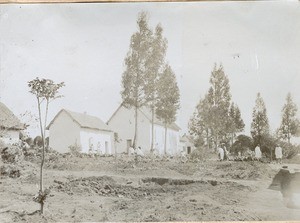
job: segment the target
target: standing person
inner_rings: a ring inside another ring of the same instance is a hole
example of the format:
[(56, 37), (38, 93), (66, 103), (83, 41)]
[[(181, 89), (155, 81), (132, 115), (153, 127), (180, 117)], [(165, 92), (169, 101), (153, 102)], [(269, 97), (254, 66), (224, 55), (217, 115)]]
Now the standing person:
[(282, 154), (283, 156), (282, 152), (282, 148), (277, 144), (275, 150), (275, 156), (276, 160), (278, 163), (282, 163)]
[(135, 154), (135, 149), (131, 146), (130, 145), (128, 152), (129, 157), (130, 156)]
[(261, 160), (262, 155), (261, 150), (259, 144), (255, 147), (255, 157), (257, 160)]
[(228, 157), (229, 153), (225, 145), (226, 144), (223, 144), (224, 156), (224, 160), (229, 160), (229, 155)]
[(136, 152), (137, 156), (144, 157), (144, 153), (142, 151), (141, 147), (139, 146)]
[(219, 160), (222, 161), (224, 160), (224, 151), (222, 147), (220, 145), (217, 150), (218, 152)]

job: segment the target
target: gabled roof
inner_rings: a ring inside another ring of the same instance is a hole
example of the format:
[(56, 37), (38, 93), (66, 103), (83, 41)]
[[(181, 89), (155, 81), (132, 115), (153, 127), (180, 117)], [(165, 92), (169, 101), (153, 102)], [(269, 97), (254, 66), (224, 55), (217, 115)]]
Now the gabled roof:
[(71, 111), (64, 109), (62, 109), (54, 118), (50, 123), (47, 128), (48, 129), (54, 122), (59, 115), (63, 112), (64, 112), (71, 117), (70, 118), (74, 121), (82, 128), (86, 128), (99, 130), (106, 131), (112, 131), (107, 124), (105, 124), (102, 120), (97, 117), (81, 113), (79, 113)]
[(192, 137), (186, 134), (185, 134), (180, 137), (180, 141), (186, 142), (193, 143), (193, 139), (191, 138)]
[(21, 130), (25, 129), (25, 125), (20, 122), (20, 121), (7, 106), (0, 102), (0, 127), (7, 129)]
[[(145, 117), (151, 122), (151, 119), (152, 115), (150, 109), (144, 106), (145, 107), (140, 108), (139, 110), (144, 116)], [(182, 129), (174, 122), (166, 126), (169, 128), (178, 131)], [(164, 126), (164, 124), (162, 120), (160, 120), (155, 114), (154, 120), (154, 124), (161, 125), (159, 126)], [(109, 123), (113, 117), (117, 114), (121, 107), (124, 107), (122, 103), (113, 114), (110, 118), (107, 123)]]
[[(146, 107), (143, 107), (139, 109), (144, 116), (150, 121), (151, 121), (151, 117), (152, 117), (151, 111), (150, 109)], [(174, 122), (172, 123), (167, 125), (167, 129), (168, 128), (178, 131), (182, 129)], [(155, 114), (154, 119), (154, 124), (164, 126), (164, 124), (162, 120), (160, 120)]]

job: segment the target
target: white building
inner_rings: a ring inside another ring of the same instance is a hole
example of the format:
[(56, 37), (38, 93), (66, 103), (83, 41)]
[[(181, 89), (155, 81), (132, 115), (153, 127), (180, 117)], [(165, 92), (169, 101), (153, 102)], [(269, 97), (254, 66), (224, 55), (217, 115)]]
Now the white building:
[(191, 137), (185, 134), (181, 137), (180, 138), (180, 148), (185, 154), (189, 154), (193, 152), (196, 148)]
[[(112, 130), (117, 133), (120, 140), (117, 144), (117, 148), (116, 149), (118, 153), (128, 153), (129, 146), (132, 146), (133, 142), (135, 127), (135, 113), (134, 108), (129, 109), (124, 107), (125, 106), (121, 105), (119, 107), (112, 116), (107, 123)], [(144, 108), (138, 110), (138, 127), (137, 140), (136, 147), (140, 146), (144, 154), (150, 153), (151, 146), (152, 132), (151, 118), (152, 116), (150, 110), (144, 107)], [(167, 154), (173, 155), (180, 153), (179, 148), (179, 133), (180, 127), (175, 123), (171, 123), (173, 124), (167, 125)], [(165, 134), (165, 127), (162, 121), (155, 117), (154, 120), (154, 147), (159, 154), (164, 154)]]
[(12, 144), (19, 143), (20, 139), (20, 131), (24, 130), (25, 126), (19, 120), (7, 106), (0, 102), (0, 140), (4, 142), (6, 144)]
[(59, 152), (63, 153), (70, 152), (70, 146), (74, 146), (76, 145), (81, 148), (81, 152), (86, 153), (93, 152), (91, 153), (110, 154), (114, 154), (114, 133), (103, 121), (96, 117), (85, 114), (70, 111), (63, 109), (56, 115), (47, 128), (49, 131), (49, 146)]

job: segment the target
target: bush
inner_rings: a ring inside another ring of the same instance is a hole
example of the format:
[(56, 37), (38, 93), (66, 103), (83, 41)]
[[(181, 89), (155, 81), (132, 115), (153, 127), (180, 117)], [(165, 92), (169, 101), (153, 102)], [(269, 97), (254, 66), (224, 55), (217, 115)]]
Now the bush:
[(209, 152), (208, 150), (207, 152), (207, 148), (203, 147), (198, 147), (198, 148), (194, 150), (190, 153), (188, 157), (190, 161), (194, 162), (197, 161), (204, 161), (208, 158)]
[(22, 150), (19, 147), (15, 146), (10, 146), (3, 149), (1, 149), (1, 157), (4, 163), (14, 163), (19, 161), (24, 159), (22, 158), (24, 158)]
[(5, 176), (7, 176), (11, 178), (17, 178), (21, 176), (20, 171), (16, 166), (12, 165), (2, 165), (0, 168), (0, 175)]
[(31, 148), (34, 144), (33, 139), (30, 137), (29, 137), (25, 139), (25, 141)]
[(251, 137), (244, 135), (239, 135), (237, 138), (237, 139), (232, 146), (230, 152), (235, 154), (236, 156), (240, 151), (243, 156), (249, 149), (252, 150), (253, 150), (254, 146), (254, 143)]
[(35, 146), (42, 147), (43, 145), (43, 141), (41, 136), (36, 136), (34, 139), (33, 143)]
[(274, 137), (269, 135), (265, 135), (261, 137), (261, 150), (266, 156), (266, 157), (270, 158), (272, 153), (272, 159), (275, 159), (275, 149), (277, 145), (281, 147), (282, 149), (283, 154), (283, 158), (290, 159), (299, 153), (300, 150), (298, 146), (292, 144), (288, 144), (287, 142), (277, 139)]
[(283, 158), (290, 159), (291, 159), (295, 156), (300, 152), (300, 145), (296, 145), (290, 144), (290, 146), (287, 142), (281, 141), (279, 141), (278, 144), (282, 149), (283, 153)]
[(273, 159), (271, 160), (275, 159), (275, 148), (278, 141), (277, 139), (270, 135), (262, 135), (260, 139), (260, 144), (261, 152), (267, 157)]
[(70, 149), (70, 153), (73, 155), (78, 156), (81, 152), (81, 146), (75, 143), (74, 145), (70, 145), (68, 148)]

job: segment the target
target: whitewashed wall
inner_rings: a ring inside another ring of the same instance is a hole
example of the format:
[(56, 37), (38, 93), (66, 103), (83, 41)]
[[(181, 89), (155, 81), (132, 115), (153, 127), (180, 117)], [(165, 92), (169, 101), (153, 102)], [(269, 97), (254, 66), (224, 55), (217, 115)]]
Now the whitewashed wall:
[(62, 153), (70, 152), (69, 146), (77, 144), (78, 145), (80, 145), (80, 129), (79, 125), (75, 122), (73, 120), (67, 113), (63, 111), (56, 119), (52, 125), (50, 126), (49, 133), (49, 146), (55, 150)]
[[(135, 120), (135, 116), (134, 109), (128, 109), (124, 107), (121, 107), (108, 123), (112, 130), (118, 133), (119, 139), (121, 140), (117, 145), (117, 152), (120, 153), (126, 153), (127, 151), (127, 140), (132, 140), (133, 143), (133, 141), (135, 125), (134, 120)], [(137, 146), (141, 147), (144, 153), (148, 152), (150, 148), (149, 128), (150, 124), (149, 120), (140, 112), (139, 111), (138, 118), (138, 129)]]
[[(83, 154), (84, 153), (89, 153), (91, 146), (91, 152), (105, 154), (114, 154), (113, 133), (111, 132), (102, 131), (90, 129), (82, 128), (80, 134), (80, 140)], [(107, 143), (107, 148), (106, 146)]]
[[(169, 128), (167, 130), (167, 154), (170, 155), (174, 155), (179, 153), (180, 152), (179, 145), (179, 132)], [(164, 154), (165, 133), (165, 128), (162, 126), (158, 125), (154, 125), (154, 138), (155, 144), (154, 144), (159, 153), (160, 154)], [(150, 132), (150, 140), (151, 138), (151, 130)]]

